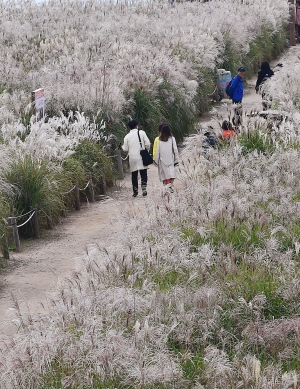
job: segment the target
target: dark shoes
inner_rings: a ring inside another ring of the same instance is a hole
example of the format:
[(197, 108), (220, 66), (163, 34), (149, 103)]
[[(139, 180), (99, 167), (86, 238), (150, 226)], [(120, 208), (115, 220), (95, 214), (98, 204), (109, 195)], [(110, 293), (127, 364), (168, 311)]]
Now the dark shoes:
[[(147, 195), (147, 190), (144, 188), (142, 188), (142, 193), (143, 197), (146, 197)], [(132, 197), (137, 197), (138, 196), (138, 192), (135, 192), (134, 190)]]
[(142, 187), (142, 193), (143, 197), (147, 196), (147, 185), (143, 184), (142, 184), (141, 189)]

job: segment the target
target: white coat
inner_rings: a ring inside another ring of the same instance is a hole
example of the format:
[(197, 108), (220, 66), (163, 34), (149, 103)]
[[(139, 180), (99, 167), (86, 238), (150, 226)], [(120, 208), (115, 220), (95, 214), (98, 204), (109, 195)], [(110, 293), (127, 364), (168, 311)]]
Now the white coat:
[[(142, 156), (141, 158), (140, 152), (141, 148), (138, 136), (138, 129), (133, 129), (124, 137), (124, 143), (122, 147), (124, 151), (128, 152), (129, 156), (129, 160), (130, 170), (132, 172), (139, 170), (147, 169), (147, 167), (143, 165)], [(144, 149), (150, 150), (150, 142), (146, 134), (143, 130), (139, 130), (139, 134), (141, 139), (142, 147)]]
[(163, 141), (159, 140), (158, 143), (155, 161), (158, 166), (158, 171), (160, 182), (171, 178), (176, 178), (176, 175), (174, 165), (178, 160), (178, 150), (175, 138), (171, 136), (167, 141)]

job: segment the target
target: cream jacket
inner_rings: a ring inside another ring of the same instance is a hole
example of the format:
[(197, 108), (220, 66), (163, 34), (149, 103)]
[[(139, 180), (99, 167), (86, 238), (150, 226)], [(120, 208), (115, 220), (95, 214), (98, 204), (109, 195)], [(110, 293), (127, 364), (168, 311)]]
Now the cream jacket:
[[(122, 148), (125, 151), (129, 153), (129, 159), (130, 171), (133, 172), (133, 171), (147, 169), (147, 167), (143, 165), (142, 159), (140, 155), (140, 151), (141, 149), (138, 136), (138, 129), (133, 129), (125, 136), (124, 141)], [(139, 134), (141, 139), (142, 147), (144, 149), (150, 150), (150, 142), (146, 134), (143, 130), (139, 130)]]

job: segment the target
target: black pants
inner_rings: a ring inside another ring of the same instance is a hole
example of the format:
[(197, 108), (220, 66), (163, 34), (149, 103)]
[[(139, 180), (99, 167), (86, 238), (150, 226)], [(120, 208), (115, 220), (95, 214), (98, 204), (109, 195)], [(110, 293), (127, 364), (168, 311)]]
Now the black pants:
[(132, 175), (132, 181), (133, 191), (134, 193), (138, 193), (138, 172), (140, 172), (141, 180), (141, 184), (142, 190), (146, 190), (147, 184), (147, 169), (142, 169), (144, 170), (138, 170), (131, 173)]
[(242, 125), (242, 101), (233, 100), (233, 105), (235, 105), (234, 110), (234, 117), (233, 115), (232, 123), (234, 126), (238, 126)]

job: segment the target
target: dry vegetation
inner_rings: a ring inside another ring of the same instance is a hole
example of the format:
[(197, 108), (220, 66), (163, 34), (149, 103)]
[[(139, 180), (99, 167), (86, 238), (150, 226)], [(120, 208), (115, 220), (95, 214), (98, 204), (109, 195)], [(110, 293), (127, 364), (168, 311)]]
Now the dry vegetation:
[[(41, 389), (68, 388), (142, 388), (146, 389), (197, 388), (241, 388), (270, 389), (299, 388), (299, 272), (300, 195), (299, 150), (300, 107), (299, 102), (299, 58), (294, 58), (283, 66), (265, 86), (273, 109), (283, 114), (281, 123), (245, 121), (235, 142), (210, 150), (204, 157), (201, 153), (203, 130), (186, 139), (180, 166), (181, 191), (169, 197), (147, 199), (147, 212), (139, 215), (136, 209), (124, 210), (123, 216), (129, 222), (123, 241), (112, 247), (94, 247), (87, 252), (81, 267), (62, 285), (59, 295), (53, 298), (53, 315), (36, 320), (20, 312), (15, 302), (16, 321), (21, 331), (8, 343), (0, 345), (0, 388), (37, 388)], [(142, 15), (135, 22), (124, 4), (109, 5), (102, 31), (109, 30), (110, 7), (116, 11), (114, 29), (116, 35), (134, 30), (135, 23), (145, 23), (146, 8), (156, 21), (147, 25), (162, 34), (161, 26), (170, 27), (170, 18), (182, 28), (192, 26), (179, 17), (187, 8), (186, 18), (200, 17), (197, 7), (206, 7), (211, 27), (230, 22), (224, 16), (225, 9), (245, 12), (245, 6), (236, 1), (213, 1), (205, 4), (185, 3), (178, 5), (178, 13), (168, 14), (162, 22), (154, 11), (166, 7), (151, 2), (146, 6), (133, 3), (131, 11)], [(264, 4), (269, 11), (259, 18), (262, 1), (247, 1), (249, 18), (239, 20), (248, 23), (245, 54), (254, 49), (250, 44), (271, 21), (276, 35), (276, 27), (287, 9), (287, 2), (280, 0)], [(189, 55), (188, 44), (195, 48), (194, 55), (202, 59), (199, 45), (190, 40), (190, 36), (208, 36), (220, 47), (226, 47), (208, 34), (208, 25), (202, 24), (204, 34), (190, 34), (184, 45), (174, 39), (186, 34), (178, 27), (178, 35), (165, 37), (180, 51), (171, 70), (186, 77), (184, 68), (187, 64), (180, 56), (183, 46)], [(73, 141), (73, 131), (61, 132), (51, 120), (45, 126), (46, 134), (53, 132), (62, 143)], [(89, 16), (105, 5), (91, 1), (84, 7), (80, 18), (91, 9)], [(86, 118), (78, 116), (75, 127), (80, 135), (85, 128)], [(56, 147), (48, 149), (51, 155), (61, 155), (61, 147)], [(199, 65), (191, 66), (185, 68), (190, 77)], [(237, 28), (240, 35), (245, 30), (231, 24), (228, 33)], [(179, 83), (184, 95), (187, 77)], [(87, 125), (87, 140), (92, 135), (91, 125)], [(54, 12), (54, 3), (48, 2), (47, 7)], [(115, 55), (121, 53), (116, 39)], [(215, 2), (222, 8), (223, 14), (214, 7)], [(62, 9), (73, 11), (65, 2)], [(12, 145), (3, 135), (5, 145)], [(212, 56), (210, 61), (215, 62), (219, 56)], [(15, 127), (12, 123), (8, 138)], [(163, 67), (158, 59), (154, 64)], [(43, 135), (36, 131), (36, 139)], [(167, 60), (165, 69), (171, 69)], [(25, 136), (30, 139), (34, 131)], [(260, 59), (254, 55), (252, 61)], [(22, 139), (15, 142), (18, 146)]]

